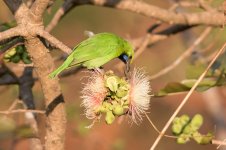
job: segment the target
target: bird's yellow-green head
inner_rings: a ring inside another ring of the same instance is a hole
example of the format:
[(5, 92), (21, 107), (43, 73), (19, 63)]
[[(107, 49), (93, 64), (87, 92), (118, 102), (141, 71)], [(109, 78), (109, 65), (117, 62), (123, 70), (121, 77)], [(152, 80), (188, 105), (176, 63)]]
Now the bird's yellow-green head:
[(126, 46), (125, 53), (129, 58), (129, 62), (132, 63), (134, 56), (134, 50), (133, 46), (129, 43), (127, 42)]
[(123, 53), (121, 54), (119, 58), (125, 63), (132, 63), (134, 56), (134, 50), (131, 44), (128, 42), (124, 40), (123, 47)]

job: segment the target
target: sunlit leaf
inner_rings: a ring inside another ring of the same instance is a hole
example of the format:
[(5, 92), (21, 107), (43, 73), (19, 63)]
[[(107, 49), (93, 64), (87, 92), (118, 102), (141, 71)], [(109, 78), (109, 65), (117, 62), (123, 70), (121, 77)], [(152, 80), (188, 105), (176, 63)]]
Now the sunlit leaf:
[(164, 96), (170, 93), (174, 93), (188, 91), (190, 88), (180, 83), (176, 82), (170, 82), (172, 83), (168, 83), (165, 87), (155, 94), (155, 96)]

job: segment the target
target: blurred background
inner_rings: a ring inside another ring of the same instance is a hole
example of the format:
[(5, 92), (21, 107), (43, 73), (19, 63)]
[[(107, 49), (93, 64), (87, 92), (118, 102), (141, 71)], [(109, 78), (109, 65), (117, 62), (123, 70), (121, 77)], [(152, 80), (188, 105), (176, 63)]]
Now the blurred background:
[[(80, 107), (81, 101), (81, 90), (85, 81), (83, 77), (87, 74), (82, 70), (72, 75), (61, 78), (60, 82), (66, 103), (67, 118), (66, 150), (82, 149), (87, 150), (118, 150), (133, 149), (146, 150), (150, 148), (158, 134), (153, 128), (145, 117), (143, 122), (139, 125), (134, 124), (130, 125), (126, 119), (121, 123), (114, 122), (114, 125), (106, 125), (103, 119), (97, 123), (89, 130), (84, 127), (93, 123), (84, 116), (84, 109)], [(108, 8), (85, 5), (77, 7), (68, 13), (50, 33), (55, 36), (65, 44), (72, 48), (81, 41), (87, 38), (83, 32), (87, 30), (95, 33), (106, 32), (111, 32), (119, 35), (127, 39), (131, 39), (141, 37), (145, 35), (148, 29), (156, 20), (136, 14), (130, 12)], [(195, 92), (180, 113), (180, 115), (185, 113), (191, 115), (199, 113), (204, 116), (204, 124), (200, 132), (205, 134), (209, 131), (212, 131), (218, 140), (222, 140), (226, 138), (226, 109), (226, 92), (225, 87), (218, 87), (202, 92)], [(176, 59), (191, 45), (204, 29), (204, 27), (197, 27), (188, 31), (172, 36), (149, 47), (133, 62), (133, 66), (144, 68), (144, 69), (149, 76), (157, 72), (171, 63)], [(177, 95), (167, 96), (158, 98), (152, 97), (150, 107), (149, 116), (158, 129), (162, 129), (165, 124), (185, 95), (186, 94), (179, 94)], [(173, 70), (165, 75), (151, 81), (152, 93), (154, 93), (161, 89), (169, 82), (178, 82), (185, 79), (186, 69), (191, 59), (187, 59)], [(208, 37), (196, 48), (199, 49), (205, 49), (213, 42), (207, 53), (201, 54), (207, 56), (218, 49), (226, 41), (226, 31), (222, 28), (218, 28), (212, 30)], [(182, 149), (185, 150), (209, 150), (216, 149), (217, 145), (199, 145), (192, 141), (186, 144), (182, 145), (177, 144), (175, 139), (163, 138), (156, 149), (163, 150), (169, 149), (176, 150)], [(12, 144), (15, 150), (24, 150), (29, 149), (29, 144), (28, 139), (15, 137), (13, 134), (5, 135), (0, 133), (0, 150), (5, 150), (12, 149)], [(18, 87), (14, 85), (8, 86), (0, 86), (0, 110), (6, 110), (18, 96)], [(43, 96), (40, 85), (37, 81), (33, 88), (33, 92), (35, 97), (35, 102), (37, 109), (44, 109)], [(12, 21), (13, 17), (4, 2), (0, 1), (0, 23)], [(46, 26), (63, 2), (59, 0), (57, 0), (52, 9), (46, 13), (44, 20)], [(24, 114), (20, 114), (8, 115), (17, 126), (22, 126), (25, 124), (24, 119)], [(115, 59), (103, 67), (107, 70), (112, 69), (119, 75), (123, 75), (123, 72), (119, 70), (114, 66), (120, 61)], [(168, 8), (173, 4), (169, 1), (152, 1), (146, 0), (146, 2), (164, 8)], [(40, 135), (44, 135), (44, 117), (37, 115)], [(54, 58), (62, 54), (58, 49), (51, 52)], [(216, 0), (212, 6), (219, 6), (223, 0)], [(194, 9), (182, 10), (185, 11), (201, 11)], [(168, 24), (163, 24), (160, 29), (166, 28)], [(56, 66), (60, 65), (63, 61), (57, 61)], [(170, 129), (166, 134), (171, 134)]]

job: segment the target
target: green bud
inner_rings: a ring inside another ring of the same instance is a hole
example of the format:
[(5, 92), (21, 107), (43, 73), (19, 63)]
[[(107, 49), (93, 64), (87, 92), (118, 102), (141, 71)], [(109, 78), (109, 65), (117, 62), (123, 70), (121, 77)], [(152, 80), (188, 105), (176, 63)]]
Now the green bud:
[(20, 60), (21, 59), (19, 55), (15, 55), (11, 57), (10, 60), (11, 61), (14, 63), (18, 63)]
[(22, 61), (26, 64), (30, 64), (31, 62), (31, 60), (27, 52), (24, 52), (22, 55)]
[(177, 143), (180, 144), (184, 144), (188, 142), (189, 140), (190, 142), (190, 136), (185, 134), (181, 134), (177, 139)]
[(210, 133), (206, 134), (208, 135), (203, 135), (198, 132), (195, 132), (192, 136), (195, 141), (199, 144), (204, 144), (202, 145), (209, 144), (210, 144), (213, 138), (213, 135)]
[(129, 86), (128, 82), (123, 79), (121, 79), (119, 85), (121, 88), (121, 89), (125, 90), (129, 90)]
[(180, 117), (180, 122), (182, 126), (184, 126), (189, 123), (190, 119), (191, 118), (187, 115), (185, 114)]
[(194, 132), (196, 131), (192, 128), (191, 124), (187, 124), (189, 125), (186, 125), (183, 131), (184, 134), (188, 134), (188, 135), (193, 133)]
[(20, 45), (21, 46), (17, 46), (16, 49), (17, 53), (19, 54), (23, 54), (25, 50), (25, 47)]
[(119, 88), (116, 93), (116, 96), (120, 98), (125, 97), (128, 93), (129, 92), (123, 89)]
[(109, 109), (110, 111), (111, 104), (105, 101), (105, 103), (104, 101), (102, 105), (103, 109), (104, 109), (108, 111)]
[(202, 139), (202, 135), (197, 131), (193, 133), (192, 136), (195, 141), (199, 144), (201, 143)]
[(112, 124), (115, 119), (115, 117), (113, 113), (111, 112), (113, 111), (109, 111), (106, 113), (105, 120), (107, 124)]
[(117, 76), (111, 76), (107, 78), (105, 84), (105, 86), (109, 88), (112, 92), (116, 92), (117, 91), (119, 82), (118, 83), (119, 79)]
[(172, 129), (173, 134), (175, 135), (179, 135), (182, 131), (182, 126), (179, 124), (173, 124)]
[(8, 55), (12, 56), (16, 54), (16, 48), (13, 48), (8, 51), (7, 52)]
[(196, 114), (192, 119), (190, 125), (191, 123), (192, 128), (196, 131), (202, 126), (203, 122), (203, 118), (200, 114)]
[(10, 60), (11, 59), (7, 58), (2, 59), (5, 61), (3, 62), (10, 62)]
[(11, 58), (11, 54), (10, 56), (7, 52), (4, 54), (4, 58), (8, 59)]
[(96, 114), (102, 113), (106, 113), (108, 111), (105, 107), (101, 106), (100, 107), (96, 109)]
[(180, 122), (180, 118), (179, 117), (175, 117), (173, 121), (173, 124), (179, 124)]
[(123, 105), (127, 105), (128, 107), (129, 103), (129, 100), (127, 99), (123, 104)]
[(115, 105), (113, 108), (113, 113), (117, 116), (123, 115), (124, 114), (124, 110), (122, 106), (118, 105)]
[(124, 109), (129, 109), (129, 106), (123, 106)]

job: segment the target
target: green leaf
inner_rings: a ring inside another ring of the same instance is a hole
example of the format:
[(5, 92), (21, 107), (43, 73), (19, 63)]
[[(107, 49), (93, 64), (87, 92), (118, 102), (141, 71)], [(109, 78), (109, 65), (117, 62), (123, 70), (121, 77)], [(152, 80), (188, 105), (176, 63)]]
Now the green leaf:
[(169, 94), (170, 93), (174, 93), (188, 91), (190, 88), (180, 83), (176, 82), (170, 82), (172, 83), (168, 83), (164, 88), (159, 91), (160, 92), (155, 93), (155, 96), (165, 96)]
[(186, 69), (186, 78), (189, 79), (196, 79), (203, 73), (206, 68), (206, 65), (200, 63), (193, 65), (194, 64), (189, 64)]
[[(168, 83), (165, 87), (155, 94), (156, 97), (161, 96), (165, 96), (169, 94), (173, 94), (181, 92), (185, 92), (190, 90), (196, 82), (198, 80), (194, 79), (187, 79), (182, 81), (180, 82), (182, 83), (176, 82), (172, 82)], [(218, 79), (216, 78), (204, 78), (199, 84), (196, 89), (196, 91), (203, 92), (201, 91), (205, 91), (212, 87), (217, 86), (217, 83)], [(219, 80), (219, 84), (226, 83), (226, 78), (222, 78), (224, 79)]]
[[(199, 84), (196, 89), (196, 90), (202, 92), (200, 91), (205, 91), (214, 86), (215, 86), (216, 82), (216, 78), (215, 80), (210, 78), (204, 78)], [(198, 81), (195, 79), (192, 79), (188, 80), (183, 80), (182, 83), (184, 85), (189, 88), (189, 89), (193, 87), (193, 85)]]

